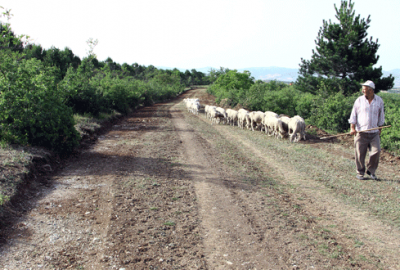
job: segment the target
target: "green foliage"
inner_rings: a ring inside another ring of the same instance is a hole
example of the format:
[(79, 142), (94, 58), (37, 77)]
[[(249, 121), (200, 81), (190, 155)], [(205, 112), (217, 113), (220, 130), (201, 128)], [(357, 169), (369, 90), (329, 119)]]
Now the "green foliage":
[[(337, 23), (328, 22), (324, 20), (323, 25), (320, 29), (316, 41), (316, 51), (313, 50), (312, 60), (301, 60), (299, 75), (296, 83), (298, 88), (302, 91), (317, 94), (319, 90), (329, 91), (328, 95), (340, 92), (348, 96), (359, 91), (361, 82), (368, 80), (374, 81), (377, 90), (386, 90), (392, 88), (394, 79), (391, 75), (382, 79), (382, 67), (376, 68), (373, 67), (378, 61), (377, 51), (379, 47), (378, 40), (374, 41), (367, 38), (367, 32), (371, 21), (369, 15), (366, 20), (360, 18), (360, 15), (355, 16), (354, 5), (351, 1), (341, 1), (340, 9), (335, 6)], [(321, 83), (325, 86), (321, 88)]]
[[(96, 68), (96, 59), (91, 56), (83, 59), (81, 64), (76, 70), (71, 67), (63, 80), (59, 85), (65, 95), (65, 101), (68, 106), (72, 107), (75, 113), (85, 114), (89, 113), (96, 117), (102, 112), (108, 113), (113, 110), (126, 114), (132, 109), (141, 104), (148, 105), (176, 96), (184, 90), (184, 86), (181, 82), (179, 71), (172, 72), (168, 72), (151, 68), (148, 69), (149, 72), (142, 76), (150, 78), (147, 80), (136, 80), (129, 75), (135, 73), (132, 67), (124, 64), (122, 67), (108, 58), (104, 65), (100, 63), (101, 69)], [(143, 73), (147, 70), (143, 68)], [(139, 74), (134, 75), (139, 77)]]
[(72, 108), (74, 113), (81, 113), (79, 114), (89, 113), (95, 116), (98, 116), (100, 112), (105, 111), (104, 105), (104, 101), (94, 85), (91, 82), (92, 77), (94, 77), (95, 73), (93, 58), (89, 57), (84, 59), (76, 71), (73, 67), (69, 68), (63, 80), (59, 83), (59, 87), (64, 97), (64, 101), (68, 106)]
[(8, 24), (4, 24), (0, 22), (0, 49), (9, 49), (16, 52), (22, 52), (23, 48), (23, 42), (15, 36), (14, 32), (11, 29)]
[(296, 115), (296, 107), (298, 99), (300, 92), (293, 87), (288, 86), (279, 91), (271, 92), (264, 95), (264, 106), (261, 111), (272, 111), (278, 114), (285, 114), (291, 116)]
[(400, 95), (396, 94), (381, 93), (379, 94), (384, 101), (385, 107), (385, 119), (386, 125), (391, 125), (391, 128), (383, 129), (381, 135), (381, 143), (382, 147), (391, 151), (400, 156), (400, 99)]
[(208, 75), (208, 79), (209, 83), (213, 83), (222, 75), (224, 75), (230, 71), (230, 69), (226, 68), (220, 67), (220, 69), (218, 70), (211, 68), (209, 71)]
[(282, 113), (286, 106), (280, 106), (287, 102), (287, 104), (292, 103), (293, 98), (289, 92), (294, 89), (292, 88), (289, 89), (287, 84), (285, 83), (275, 81), (271, 81), (267, 83), (260, 81), (256, 81), (256, 83), (251, 86), (245, 94), (246, 98), (242, 104), (250, 110), (257, 111), (274, 111), (278, 113)]
[(37, 59), (43, 61), (45, 55), (45, 51), (42, 47), (41, 45), (32, 44), (28, 44), (24, 49), (24, 52), (26, 59), (36, 58)]
[(102, 101), (102, 112), (108, 111), (115, 110), (123, 114), (127, 114), (130, 110), (130, 108), (136, 108), (140, 103), (141, 99), (140, 94), (137, 89), (133, 81), (126, 79), (113, 78), (108, 74), (97, 82), (95, 81), (101, 76), (98, 76), (91, 80), (91, 84), (95, 89), (95, 85), (98, 84), (97, 90), (100, 94)]
[(162, 84), (156, 79), (147, 82), (143, 81), (136, 81), (136, 84), (143, 98), (144, 105), (148, 105), (168, 99), (175, 97), (179, 94), (183, 92), (184, 88), (184, 85), (175, 83), (169, 84)]
[(342, 93), (336, 93), (335, 95), (331, 95), (326, 99), (320, 99), (319, 102), (309, 118), (309, 122), (321, 128), (331, 131), (341, 132), (349, 129), (349, 125), (348, 121), (353, 105), (359, 94), (355, 94), (349, 97), (344, 96)]
[(181, 78), (181, 82), (187, 86), (198, 85), (204, 85), (209, 84), (209, 79), (204, 73), (197, 71), (194, 69), (190, 70), (192, 71), (187, 70), (183, 73), (176, 69), (174, 69), (174, 72), (178, 72)]
[(5, 195), (4, 195), (0, 193), (0, 206), (4, 205), (4, 204), (10, 200), (9, 196)]
[(323, 103), (323, 99), (320, 96), (314, 95), (310, 93), (303, 93), (303, 92), (297, 96), (297, 100), (295, 108), (296, 114), (301, 116), (305, 119), (310, 119), (312, 115), (316, 112), (316, 109), (319, 105)]
[(78, 134), (75, 129), (72, 112), (62, 101), (55, 85), (55, 68), (44, 67), (38, 59), (22, 60), (18, 61), (21, 55), (2, 50), (0, 54), (0, 68), (2, 72), (0, 76), (0, 132), (1, 140), (13, 143), (38, 145), (47, 147), (57, 151), (70, 151), (77, 144)]
[(239, 103), (240, 100), (245, 97), (245, 93), (254, 83), (254, 78), (252, 78), (250, 72), (246, 71), (241, 73), (236, 70), (231, 70), (224, 74), (219, 76), (212, 85), (208, 88), (207, 92), (216, 96), (216, 102), (219, 103), (223, 99), (228, 99), (232, 107)]

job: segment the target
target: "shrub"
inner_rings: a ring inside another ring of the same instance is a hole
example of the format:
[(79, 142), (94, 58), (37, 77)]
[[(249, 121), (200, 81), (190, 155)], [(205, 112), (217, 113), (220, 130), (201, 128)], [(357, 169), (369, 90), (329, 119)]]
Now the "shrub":
[(246, 71), (242, 73), (235, 70), (229, 70), (227, 73), (220, 75), (212, 85), (208, 87), (207, 92), (212, 95), (216, 96), (216, 102), (219, 103), (223, 99), (228, 99), (228, 103), (234, 106), (239, 103), (243, 104), (244, 100), (247, 96), (248, 89), (254, 84), (253, 79), (251, 76), (250, 72)]
[(65, 104), (72, 108), (74, 113), (84, 114), (89, 113), (94, 116), (98, 116), (100, 112), (105, 111), (105, 102), (101, 95), (98, 92), (96, 82), (91, 82), (92, 77), (94, 77), (94, 65), (92, 59), (86, 57), (76, 71), (73, 67), (69, 68), (64, 78), (59, 85), (60, 89), (64, 96)]
[(329, 130), (329, 131), (342, 132), (349, 129), (350, 126), (348, 122), (351, 112), (353, 106), (355, 101), (359, 94), (355, 94), (346, 98), (342, 93), (337, 93), (328, 97), (329, 98), (319, 100), (321, 103), (317, 105), (316, 109), (311, 115), (309, 119), (312, 124), (316, 125), (321, 128)]
[[(135, 83), (127, 78), (121, 80), (119, 77), (113, 78), (108, 75), (103, 78), (99, 79), (99, 82), (97, 82), (97, 91), (102, 99), (103, 103), (102, 110), (105, 112), (109, 112), (115, 110), (123, 114), (127, 114), (131, 108), (134, 108), (138, 106), (142, 100), (141, 96), (139, 92), (138, 88)], [(92, 81), (93, 88), (95, 86), (94, 79)]]
[(30, 144), (40, 146), (44, 146), (59, 152), (70, 151), (77, 145), (79, 136), (74, 127), (74, 123), (72, 110), (63, 103), (62, 96), (57, 90), (55, 83), (55, 74), (57, 74), (55, 68), (45, 67), (38, 59), (23, 60), (18, 61), (8, 54), (0, 54), (1, 69), (6, 71), (0, 74), (0, 132), (1, 140), (12, 143), (25, 144)]
[(322, 103), (322, 99), (320, 96), (314, 95), (310, 93), (302, 93), (297, 96), (296, 108), (295, 106), (295, 108), (296, 114), (301, 116), (305, 119), (309, 119), (316, 110), (316, 108), (319, 106), (317, 105)]
[(399, 108), (400, 100), (400, 94), (394, 94), (378, 93), (383, 98), (385, 105), (385, 119), (386, 125), (392, 125), (392, 127), (383, 130), (381, 134), (381, 143), (382, 147), (391, 151), (400, 156), (400, 106)]
[(144, 105), (150, 105), (154, 103), (175, 97), (179, 94), (183, 92), (185, 86), (179, 83), (175, 84), (163, 84), (156, 80), (151, 80), (147, 82), (145, 81), (135, 81), (135, 84), (142, 98)]
[(297, 99), (300, 94), (301, 93), (291, 86), (285, 85), (285, 87), (278, 91), (269, 91), (265, 92), (262, 98), (262, 106), (257, 110), (266, 111), (272, 111), (278, 114), (285, 114), (293, 117), (296, 113), (296, 109)]

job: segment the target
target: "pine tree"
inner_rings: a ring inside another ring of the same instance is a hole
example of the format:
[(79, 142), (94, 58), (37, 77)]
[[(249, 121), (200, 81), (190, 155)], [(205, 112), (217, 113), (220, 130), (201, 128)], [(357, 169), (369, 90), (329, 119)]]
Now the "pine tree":
[(336, 19), (340, 22), (334, 23), (323, 20), (323, 25), (320, 29), (316, 41), (316, 51), (312, 50), (312, 60), (307, 60), (301, 59), (299, 76), (296, 82), (298, 88), (304, 92), (319, 93), (323, 92), (329, 95), (339, 91), (346, 95), (360, 91), (360, 83), (370, 79), (376, 84), (376, 92), (380, 90), (386, 90), (392, 88), (394, 79), (392, 76), (382, 78), (382, 67), (377, 68), (373, 67), (379, 60), (377, 53), (379, 47), (378, 40), (374, 41), (371, 36), (368, 40), (367, 33), (371, 20), (369, 15), (367, 19), (361, 19), (359, 15), (355, 17), (354, 4), (350, 1), (342, 1), (339, 9), (334, 5), (336, 12)]

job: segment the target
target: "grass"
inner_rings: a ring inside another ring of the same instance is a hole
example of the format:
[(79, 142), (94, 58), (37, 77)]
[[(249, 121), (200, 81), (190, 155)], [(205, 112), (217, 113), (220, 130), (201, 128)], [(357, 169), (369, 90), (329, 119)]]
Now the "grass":
[(13, 147), (9, 145), (5, 145), (1, 147), (0, 148), (1, 165), (4, 166), (25, 166), (29, 165), (32, 159), (32, 155), (28, 152), (22, 147)]
[(310, 238), (308, 236), (304, 234), (301, 234), (297, 237), (299, 237), (299, 239), (303, 240), (307, 240)]
[(144, 189), (149, 185), (156, 187), (160, 186), (153, 178), (149, 177), (138, 177), (132, 176), (123, 184), (126, 186), (133, 186), (139, 189)]
[(355, 239), (355, 242), (354, 247), (357, 248), (358, 248), (364, 245), (365, 244), (361, 241), (357, 239)]
[(167, 221), (163, 224), (166, 226), (175, 226), (175, 222), (171, 221)]
[(9, 201), (10, 197), (6, 195), (2, 194), (0, 194), (0, 206), (1, 206), (5, 203)]
[(293, 208), (297, 209), (298, 210), (302, 209), (301, 208), (301, 206), (296, 204), (292, 206), (294, 207)]

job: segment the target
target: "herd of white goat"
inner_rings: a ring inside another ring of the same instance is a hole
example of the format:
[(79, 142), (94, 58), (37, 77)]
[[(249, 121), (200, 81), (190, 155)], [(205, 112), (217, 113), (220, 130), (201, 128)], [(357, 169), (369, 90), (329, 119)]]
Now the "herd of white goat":
[[(232, 126), (236, 125), (242, 129), (247, 128), (247, 129), (265, 131), (266, 135), (273, 136), (277, 138), (281, 138), (289, 137), (291, 142), (297, 142), (302, 139), (306, 141), (305, 130), (305, 122), (303, 118), (297, 115), (293, 117), (289, 117), (285, 115), (279, 115), (271, 111), (262, 112), (260, 111), (253, 111), (251, 112), (244, 109), (239, 109), (238, 111), (231, 109), (226, 109), (216, 106), (204, 105), (204, 111), (207, 119), (211, 120), (211, 124), (228, 124)], [(198, 115), (200, 111), (201, 107), (199, 99), (193, 99), (187, 98), (184, 99), (188, 112)]]

